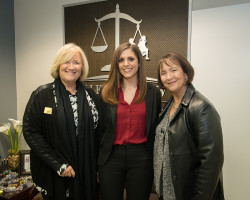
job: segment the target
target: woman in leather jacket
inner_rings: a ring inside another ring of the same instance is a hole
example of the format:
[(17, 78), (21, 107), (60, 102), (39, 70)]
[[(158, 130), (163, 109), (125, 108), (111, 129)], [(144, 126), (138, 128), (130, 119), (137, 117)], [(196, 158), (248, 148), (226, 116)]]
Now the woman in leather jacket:
[(168, 90), (172, 95), (160, 115), (158, 125), (156, 129), (156, 133), (154, 147), (154, 175), (156, 191), (159, 195), (161, 200), (211, 200), (224, 199), (222, 180), (222, 168), (224, 159), (223, 152), (223, 146), (222, 131), (220, 117), (212, 104), (201, 93), (197, 91), (191, 83), (194, 76), (194, 70), (190, 63), (182, 56), (174, 53), (170, 53), (165, 56), (159, 61), (158, 70), (158, 79), (160, 88)]

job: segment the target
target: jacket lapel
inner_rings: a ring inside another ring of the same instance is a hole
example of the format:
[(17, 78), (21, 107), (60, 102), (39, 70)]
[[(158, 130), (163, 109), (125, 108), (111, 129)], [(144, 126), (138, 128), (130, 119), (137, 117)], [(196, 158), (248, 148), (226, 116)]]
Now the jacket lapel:
[[(174, 117), (171, 121), (172, 124), (175, 119), (184, 108), (188, 106), (194, 93), (195, 89), (191, 83), (187, 88), (186, 92), (185, 93), (181, 102), (181, 108), (177, 110), (177, 111)], [(169, 99), (169, 105), (170, 103), (173, 99), (173, 97), (171, 97), (170, 101)]]
[(80, 128), (82, 124), (82, 120), (85, 102), (86, 97), (85, 90), (83, 86), (80, 86), (76, 89), (78, 90), (78, 94), (82, 94), (81, 95), (77, 95), (78, 101), (77, 99), (78, 103), (78, 118), (79, 126)]
[(110, 108), (110, 112), (112, 120), (113, 126), (116, 127), (116, 123), (117, 109), (117, 105), (111, 105), (109, 106)]
[(166, 113), (168, 108), (169, 107), (172, 100), (173, 100), (173, 96), (171, 96), (169, 100), (167, 102), (165, 106), (161, 112), (159, 116), (158, 123), (162, 120)]
[(151, 89), (152, 89), (150, 85), (150, 84), (147, 85), (148, 89), (147, 87), (147, 92), (145, 97), (146, 113), (146, 133), (148, 136), (149, 132), (151, 123), (152, 111), (153, 95), (151, 93)]

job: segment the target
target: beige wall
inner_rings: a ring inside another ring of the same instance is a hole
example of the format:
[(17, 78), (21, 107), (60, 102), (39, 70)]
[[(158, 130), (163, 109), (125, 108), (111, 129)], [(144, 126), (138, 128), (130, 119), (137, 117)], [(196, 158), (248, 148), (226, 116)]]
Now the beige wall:
[[(250, 4), (243, 4), (231, 6), (223, 7), (193, 11), (192, 18), (191, 61), (194, 66), (196, 73), (194, 83), (197, 89), (199, 90), (211, 100), (221, 115), (224, 134), (225, 157), (224, 174), (224, 180), (226, 200), (246, 200), (250, 199), (249, 188), (250, 174), (248, 170), (250, 167), (250, 145), (248, 145), (250, 138), (249, 134), (250, 124), (249, 116), (250, 108), (248, 102), (250, 98), (250, 66), (249, 68), (250, 41), (249, 37), (250, 33)], [(82, 2), (84, 1), (62, 0), (15, 0), (15, 15), (16, 49), (17, 87), (17, 117), (22, 118), (25, 106), (32, 91), (38, 86), (53, 80), (49, 74), (50, 65), (57, 50), (63, 43), (63, 10), (62, 5)], [(27, 148), (26, 144), (22, 143), (22, 148)]]

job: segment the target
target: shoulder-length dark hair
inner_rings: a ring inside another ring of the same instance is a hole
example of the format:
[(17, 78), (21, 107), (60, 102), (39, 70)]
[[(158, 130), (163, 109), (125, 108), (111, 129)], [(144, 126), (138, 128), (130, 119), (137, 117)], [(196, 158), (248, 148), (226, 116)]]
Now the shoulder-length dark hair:
[(146, 77), (145, 68), (141, 52), (137, 46), (128, 42), (120, 45), (115, 51), (112, 58), (111, 67), (109, 74), (108, 79), (104, 84), (101, 95), (102, 95), (102, 97), (105, 102), (113, 105), (118, 104), (117, 94), (117, 90), (120, 85), (121, 85), (123, 78), (119, 70), (119, 62), (120, 56), (123, 51), (127, 49), (131, 49), (134, 52), (138, 59), (138, 71), (137, 73), (139, 85), (139, 93), (135, 103), (139, 103), (143, 101), (145, 97), (147, 89)]
[(170, 53), (164, 56), (159, 60), (158, 67), (158, 84), (159, 88), (164, 89), (166, 89), (161, 81), (160, 71), (162, 67), (163, 64), (166, 64), (167, 66), (171, 65), (169, 63), (171, 62), (176, 63), (180, 65), (185, 74), (187, 74), (188, 79), (186, 83), (188, 86), (193, 80), (194, 74), (194, 70), (192, 66), (187, 59), (180, 55), (181, 54), (174, 53)]

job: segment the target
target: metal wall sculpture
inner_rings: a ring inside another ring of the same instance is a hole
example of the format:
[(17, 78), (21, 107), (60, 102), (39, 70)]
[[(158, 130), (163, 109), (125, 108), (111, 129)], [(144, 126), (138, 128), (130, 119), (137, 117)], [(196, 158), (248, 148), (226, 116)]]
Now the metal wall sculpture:
[(80, 5), (64, 6), (65, 38), (65, 43), (73, 42), (82, 47), (86, 54), (90, 65), (89, 76), (85, 83), (93, 88), (98, 94), (101, 84), (107, 79), (112, 56), (114, 51), (121, 43), (128, 42), (138, 45), (142, 53), (145, 62), (147, 79), (150, 82), (157, 83), (157, 70), (158, 60), (164, 55), (170, 52), (176, 52), (181, 54), (186, 57), (188, 53), (188, 36), (189, 0), (159, 0), (155, 1), (149, 0), (106, 0), (108, 1), (89, 2)]

